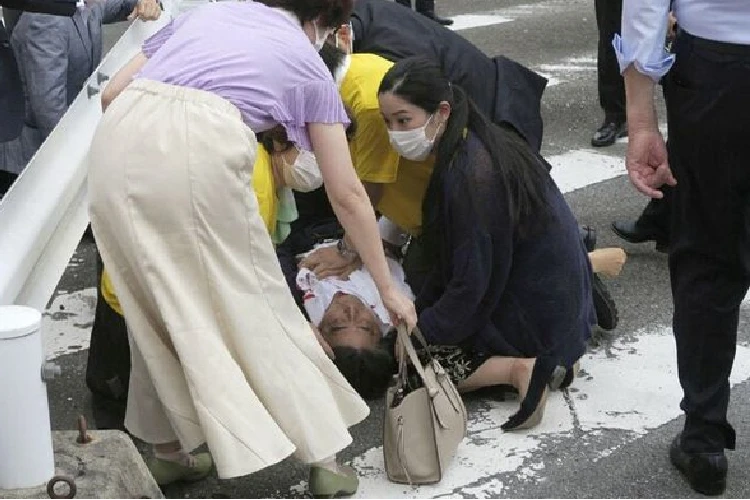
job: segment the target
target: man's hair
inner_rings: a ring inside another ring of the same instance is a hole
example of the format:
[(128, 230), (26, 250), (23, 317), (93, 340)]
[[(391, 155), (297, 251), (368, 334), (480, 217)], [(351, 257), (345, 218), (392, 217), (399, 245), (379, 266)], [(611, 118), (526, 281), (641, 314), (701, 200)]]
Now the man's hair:
[(376, 399), (383, 396), (396, 370), (396, 363), (392, 350), (389, 350), (384, 343), (373, 349), (357, 349), (346, 346), (333, 347), (335, 358), (334, 363), (347, 380), (362, 398), (368, 400)]
[(270, 7), (278, 7), (293, 13), (297, 16), (301, 23), (320, 18), (321, 28), (335, 28), (347, 22), (348, 22), (353, 6), (353, 0), (255, 0)]

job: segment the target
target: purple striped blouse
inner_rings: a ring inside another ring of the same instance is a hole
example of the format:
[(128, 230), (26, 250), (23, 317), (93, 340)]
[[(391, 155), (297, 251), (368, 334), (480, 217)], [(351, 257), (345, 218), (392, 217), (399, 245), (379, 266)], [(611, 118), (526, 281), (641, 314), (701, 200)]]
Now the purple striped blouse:
[(337, 88), (332, 77), (302, 29), (298, 20), (292, 14), (251, 1), (239, 2), (223, 1), (200, 6), (178, 17), (144, 42), (142, 49), (149, 60), (136, 77), (212, 92), (234, 104), (241, 113), (244, 121), (256, 134), (280, 124), (286, 128), (289, 139), (304, 149), (312, 150), (306, 127), (306, 123), (349, 123)]

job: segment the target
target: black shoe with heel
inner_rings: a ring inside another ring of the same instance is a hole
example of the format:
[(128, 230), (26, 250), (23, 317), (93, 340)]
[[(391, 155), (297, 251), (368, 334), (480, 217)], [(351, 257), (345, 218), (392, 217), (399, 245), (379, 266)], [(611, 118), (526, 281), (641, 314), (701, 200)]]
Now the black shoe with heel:
[(596, 249), (597, 238), (597, 234), (595, 229), (586, 225), (582, 225), (584, 226), (579, 226), (579, 233), (584, 244), (584, 245), (589, 253)]
[(542, 419), (548, 394), (548, 385), (552, 379), (558, 364), (552, 358), (547, 355), (541, 355), (536, 358), (532, 371), (531, 378), (528, 389), (518, 411), (509, 418), (500, 428), (504, 431), (517, 431), (529, 429), (539, 424)]
[(616, 329), (619, 319), (618, 310), (614, 300), (604, 283), (598, 275), (594, 273), (592, 279), (592, 295), (597, 322), (597, 325), (604, 330), (609, 331)]

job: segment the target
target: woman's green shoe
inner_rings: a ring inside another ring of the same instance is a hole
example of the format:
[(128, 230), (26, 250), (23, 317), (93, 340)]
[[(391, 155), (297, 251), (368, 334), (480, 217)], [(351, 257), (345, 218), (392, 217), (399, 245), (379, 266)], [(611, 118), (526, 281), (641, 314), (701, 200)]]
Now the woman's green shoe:
[(312, 466), (310, 471), (309, 490), (311, 495), (315, 498), (338, 498), (353, 495), (357, 490), (359, 481), (355, 470), (348, 466), (339, 466), (338, 473), (322, 467), (316, 466)]
[(164, 486), (177, 481), (186, 481), (190, 482), (200, 480), (206, 477), (210, 473), (213, 466), (213, 462), (210, 453), (199, 453), (194, 455), (195, 463), (192, 467), (168, 460), (160, 459), (153, 456), (148, 462), (148, 468), (159, 486)]

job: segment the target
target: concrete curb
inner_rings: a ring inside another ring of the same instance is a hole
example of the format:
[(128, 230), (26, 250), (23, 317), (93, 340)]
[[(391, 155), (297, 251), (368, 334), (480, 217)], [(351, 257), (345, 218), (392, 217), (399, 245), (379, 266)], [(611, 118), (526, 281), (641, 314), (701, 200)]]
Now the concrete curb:
[[(76, 490), (74, 496), (65, 496), (69, 488), (63, 484), (54, 489), (61, 498), (164, 498), (162, 493), (132, 441), (125, 432), (112, 430), (100, 431), (91, 430), (87, 433), (92, 439), (90, 443), (84, 444), (76, 443), (79, 433), (75, 431), (53, 431), (56, 475), (72, 480)], [(13, 498), (49, 498), (46, 484), (35, 488), (19, 490), (0, 490), (0, 499)]]

